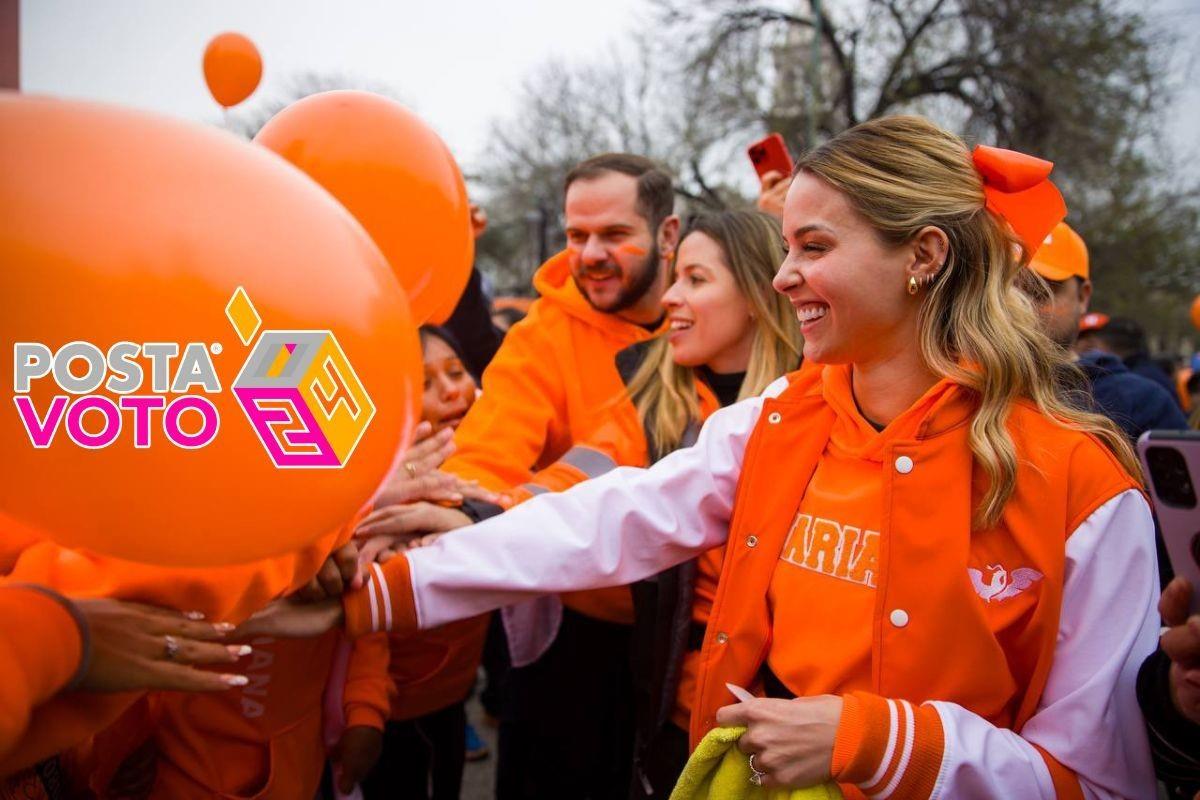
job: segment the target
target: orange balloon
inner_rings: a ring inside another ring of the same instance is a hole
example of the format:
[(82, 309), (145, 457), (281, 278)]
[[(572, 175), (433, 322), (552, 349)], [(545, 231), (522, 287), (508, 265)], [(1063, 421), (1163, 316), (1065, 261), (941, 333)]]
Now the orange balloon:
[(1194, 300), (1191, 307), (1191, 320), (1193, 325), (1198, 329), (1200, 329), (1200, 294)]
[(258, 50), (251, 40), (239, 33), (227, 32), (215, 36), (206, 47), (203, 58), (203, 68), (205, 79), (211, 94), (220, 105), (227, 108), (237, 105), (249, 97), (258, 86), (262, 75), (262, 61)]
[(452, 311), (470, 276), (474, 253), (467, 193), (461, 172), (446, 146), (433, 130), (398, 103), (379, 95), (358, 91), (332, 91), (309, 96), (283, 109), (260, 130), (254, 141), (282, 155), (327, 189), (359, 220), (379, 246), (407, 293), (415, 320), (443, 323)]
[(368, 502), (392, 467), (417, 417), (422, 374), (420, 350), (405, 296), (379, 250), (355, 220), (316, 184), (262, 149), (203, 126), (109, 106), (0, 93), (0, 298), (0, 370), (11, 379), (12, 394), (0, 405), (0, 506), (12, 519), (60, 543), (132, 561), (179, 566), (212, 566), (287, 554), (341, 526)]

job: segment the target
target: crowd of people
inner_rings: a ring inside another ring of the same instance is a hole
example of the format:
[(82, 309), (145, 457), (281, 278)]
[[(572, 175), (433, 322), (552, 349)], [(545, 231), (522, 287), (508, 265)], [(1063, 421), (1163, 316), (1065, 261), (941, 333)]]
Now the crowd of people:
[[(4, 542), (0, 765), (5, 797), (296, 798), (459, 798), (472, 736), (463, 706), (478, 684), (485, 712), (498, 724), (497, 798), (670, 798), (693, 750), (715, 729), (737, 728), (736, 747), (749, 756), (749, 786), (801, 788), (835, 784), (845, 797), (1155, 797), (1160, 780), (1172, 796), (1200, 797), (1200, 617), (1188, 615), (1193, 587), (1171, 574), (1133, 445), (1147, 429), (1181, 430), (1200, 419), (1200, 370), (1153, 360), (1137, 322), (1092, 312), (1088, 250), (1037, 159), (989, 147), (969, 150), (958, 137), (919, 117), (895, 116), (857, 125), (801, 157), (793, 176), (767, 176), (757, 209), (677, 215), (672, 177), (651, 160), (632, 154), (601, 154), (575, 165), (564, 181), (565, 248), (538, 269), (528, 310), (493, 307), (477, 271), (447, 323), (420, 329), (425, 375), (421, 424), (372, 507), (310, 547), (284, 557), (216, 571), (152, 568), (8, 534)], [(72, 588), (100, 577), (106, 590), (79, 597)], [(216, 597), (221, 619), (188, 611)]]

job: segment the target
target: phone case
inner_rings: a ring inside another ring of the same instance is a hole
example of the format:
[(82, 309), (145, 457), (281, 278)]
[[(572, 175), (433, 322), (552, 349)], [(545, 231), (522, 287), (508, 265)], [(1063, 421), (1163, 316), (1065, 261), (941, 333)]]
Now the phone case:
[(747, 151), (750, 159), (757, 173), (760, 177), (771, 171), (776, 171), (786, 176), (790, 176), (794, 168), (793, 163), (782, 136), (777, 133), (773, 133), (750, 145)]
[[(1146, 478), (1173, 572), (1190, 580), (1194, 590), (1189, 611), (1200, 614), (1200, 498), (1200, 431), (1149, 431), (1139, 438), (1137, 449), (1146, 473)], [(1189, 493), (1182, 487), (1185, 477), (1191, 488)], [(1174, 451), (1174, 456), (1155, 450)]]

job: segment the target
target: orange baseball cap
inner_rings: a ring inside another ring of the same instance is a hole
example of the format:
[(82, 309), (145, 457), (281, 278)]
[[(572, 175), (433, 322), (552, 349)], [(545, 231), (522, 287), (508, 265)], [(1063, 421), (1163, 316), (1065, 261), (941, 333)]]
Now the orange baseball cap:
[(1091, 312), (1086, 314), (1080, 319), (1079, 330), (1080, 333), (1099, 330), (1103, 329), (1109, 323), (1110, 319), (1108, 315), (1100, 312)]
[(1065, 223), (1059, 223), (1045, 239), (1031, 260), (1030, 267), (1047, 280), (1062, 281), (1072, 277), (1078, 277), (1085, 280), (1089, 278), (1089, 258), (1086, 246), (1081, 237)]

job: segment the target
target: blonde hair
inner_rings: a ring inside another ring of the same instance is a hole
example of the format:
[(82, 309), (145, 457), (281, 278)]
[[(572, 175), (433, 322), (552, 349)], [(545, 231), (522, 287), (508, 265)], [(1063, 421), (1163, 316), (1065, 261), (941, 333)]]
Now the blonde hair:
[[(748, 368), (738, 396), (738, 400), (760, 394), (773, 380), (797, 367), (800, 359), (801, 339), (793, 311), (787, 299), (773, 290), (770, 280), (785, 256), (777, 221), (759, 212), (743, 211), (723, 211), (698, 215), (690, 221), (680, 241), (694, 233), (703, 233), (716, 242), (722, 252), (724, 264), (733, 275), (738, 288), (754, 313), (756, 327)], [(665, 336), (649, 344), (646, 356), (630, 381), (629, 392), (640, 418), (650, 433), (654, 450), (661, 455), (678, 448), (689, 425), (700, 420), (700, 408), (695, 389), (695, 370), (675, 363)]]
[(969, 388), (979, 395), (979, 407), (970, 425), (971, 452), (991, 482), (974, 518), (980, 528), (995, 525), (1016, 486), (1017, 453), (1006, 424), (1014, 402), (1026, 399), (1057, 424), (1095, 436), (1112, 452), (1128, 472), (1140, 480), (1142, 472), (1127, 439), (1108, 418), (1084, 410), (1070, 400), (1069, 385), (1082, 377), (1065, 352), (1042, 332), (1029, 292), (1038, 290), (1033, 272), (1025, 267), (1026, 253), (1007, 225), (984, 208), (983, 183), (962, 140), (919, 116), (895, 116), (871, 120), (844, 132), (802, 158), (796, 169), (817, 176), (842, 192), (885, 242), (896, 246), (910, 241), (927, 225), (942, 229), (951, 243), (946, 262), (923, 293), (919, 315), (921, 354), (932, 372)]

